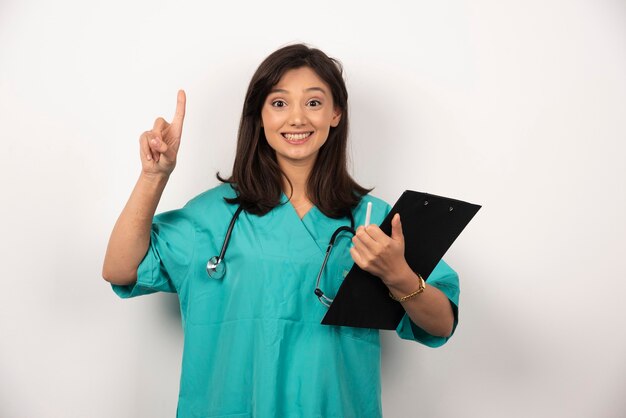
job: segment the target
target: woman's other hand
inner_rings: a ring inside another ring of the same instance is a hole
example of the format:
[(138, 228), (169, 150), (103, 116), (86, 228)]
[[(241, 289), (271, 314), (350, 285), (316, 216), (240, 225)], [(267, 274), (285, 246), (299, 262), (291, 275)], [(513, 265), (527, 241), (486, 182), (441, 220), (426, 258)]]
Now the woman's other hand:
[(185, 114), (186, 100), (186, 96), (184, 90), (178, 90), (177, 101), (175, 114), (172, 120), (171, 124), (159, 116), (155, 121), (152, 130), (144, 132), (140, 137), (140, 154), (142, 166), (142, 173), (149, 175), (162, 175), (169, 176), (174, 169), (176, 164), (176, 159), (179, 148)]
[(385, 234), (377, 225), (361, 226), (357, 229), (356, 234), (352, 240), (354, 245), (350, 250), (351, 255), (355, 263), (364, 270), (380, 278), (388, 286), (400, 281), (404, 278), (413, 274), (404, 256), (405, 245), (399, 213), (392, 218), (392, 230), (391, 237)]
[[(391, 237), (387, 236), (377, 225), (362, 226), (358, 228), (353, 239), (354, 246), (350, 250), (353, 259), (359, 267), (379, 277), (395, 297), (401, 297), (409, 294), (417, 289), (419, 283), (417, 275), (411, 269), (404, 256), (405, 244), (400, 217), (397, 213), (392, 220), (392, 230)], [(449, 337), (453, 331), (454, 323), (454, 314), (447, 296), (437, 288), (427, 285), (419, 297), (408, 299), (402, 303), (404, 309), (413, 322), (428, 333), (435, 336)]]

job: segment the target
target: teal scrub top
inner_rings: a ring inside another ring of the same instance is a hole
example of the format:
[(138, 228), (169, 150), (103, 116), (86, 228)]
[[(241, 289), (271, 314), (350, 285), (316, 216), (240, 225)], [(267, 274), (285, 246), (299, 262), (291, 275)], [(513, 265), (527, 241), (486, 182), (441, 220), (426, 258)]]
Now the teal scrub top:
[[(314, 206), (301, 220), (283, 193), (282, 203), (263, 217), (242, 212), (235, 225), (225, 257), (227, 272), (222, 280), (209, 278), (205, 269), (208, 259), (219, 253), (231, 218), (237, 207), (225, 202), (223, 198), (236, 196), (230, 185), (221, 185), (196, 197), (181, 209), (162, 213), (154, 218), (149, 249), (138, 269), (138, 282), (130, 286), (113, 285), (113, 289), (122, 299), (161, 291), (176, 292), (179, 298), (184, 338), (183, 356), (177, 417), (274, 417), (293, 418), (312, 417), (337, 418), (382, 416), (380, 374), (379, 330), (320, 325), (327, 309), (314, 295), (315, 283), (331, 235), (338, 227), (350, 224), (349, 220), (328, 218)], [(332, 298), (353, 263), (349, 253), (351, 234), (341, 234), (337, 239), (319, 286)], [(429, 277), (427, 283), (444, 291), (457, 313), (459, 293), (458, 275), (442, 260)], [(444, 344), (448, 339), (430, 335), (419, 328), (405, 315), (397, 329), (399, 337), (434, 347)], [(356, 225), (363, 224), (367, 202), (372, 202), (372, 223), (380, 224), (390, 210), (390, 205), (367, 194), (353, 212)]]

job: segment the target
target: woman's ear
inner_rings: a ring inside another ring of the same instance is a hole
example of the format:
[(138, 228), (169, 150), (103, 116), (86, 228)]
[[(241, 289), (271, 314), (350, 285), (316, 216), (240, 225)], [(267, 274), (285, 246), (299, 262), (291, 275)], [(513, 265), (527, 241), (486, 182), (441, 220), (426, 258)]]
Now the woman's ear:
[(337, 127), (341, 119), (342, 112), (341, 108), (337, 107), (335, 107), (333, 113), (333, 117), (330, 124), (332, 128), (333, 127)]

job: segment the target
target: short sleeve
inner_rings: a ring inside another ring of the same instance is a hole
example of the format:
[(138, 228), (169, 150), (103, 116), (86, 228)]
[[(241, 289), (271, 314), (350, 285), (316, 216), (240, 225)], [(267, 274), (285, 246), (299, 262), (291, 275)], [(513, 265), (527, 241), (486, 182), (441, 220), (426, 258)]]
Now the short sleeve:
[(450, 301), (454, 314), (454, 320), (453, 331), (449, 337), (440, 337), (431, 335), (416, 325), (410, 320), (409, 316), (405, 313), (396, 331), (401, 338), (408, 340), (413, 340), (430, 347), (438, 347), (446, 343), (450, 337), (454, 334), (458, 321), (459, 292), (460, 294), (459, 282), (457, 273), (447, 264), (442, 259), (437, 265), (433, 271), (428, 277), (427, 284), (436, 288), (443, 292)]
[(195, 226), (186, 214), (184, 209), (161, 213), (154, 218), (151, 229), (150, 244), (148, 250), (137, 271), (137, 282), (128, 286), (112, 285), (113, 291), (122, 298), (129, 298), (161, 291), (174, 293), (179, 289), (188, 272), (194, 250), (195, 236)]

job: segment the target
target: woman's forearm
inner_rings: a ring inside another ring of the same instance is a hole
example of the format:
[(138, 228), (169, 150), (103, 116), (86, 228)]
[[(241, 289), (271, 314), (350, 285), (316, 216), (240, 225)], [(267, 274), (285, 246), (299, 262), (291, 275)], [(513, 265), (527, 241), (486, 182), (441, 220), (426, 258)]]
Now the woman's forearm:
[[(425, 331), (432, 335), (444, 337), (448, 337), (452, 333), (454, 321), (454, 314), (449, 301), (445, 294), (438, 289), (427, 284), (423, 291), (415, 296), (403, 302), (402, 305), (408, 315), (414, 323)], [(403, 296), (408, 295), (417, 290), (420, 282), (416, 274), (412, 270), (408, 269), (404, 278), (394, 283), (394, 285), (387, 285), (390, 291), (394, 296), (399, 298)]]
[(104, 261), (102, 273), (104, 279), (113, 284), (126, 285), (134, 283), (137, 278), (137, 269), (147, 251), (150, 241), (150, 232), (153, 217), (169, 176), (164, 174), (149, 175), (142, 173), (137, 182), (126, 205), (120, 215), (114, 227), (110, 237)]

